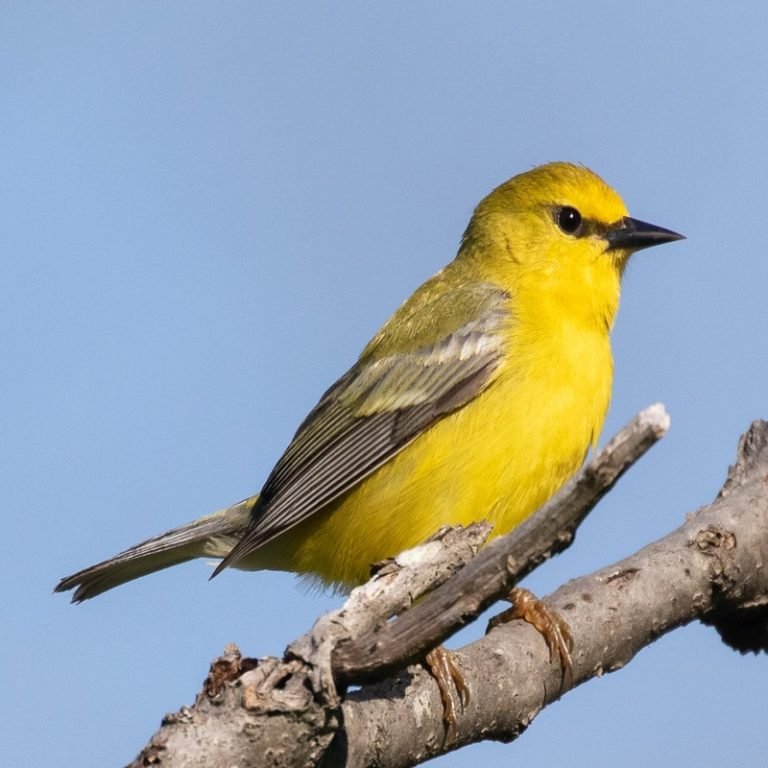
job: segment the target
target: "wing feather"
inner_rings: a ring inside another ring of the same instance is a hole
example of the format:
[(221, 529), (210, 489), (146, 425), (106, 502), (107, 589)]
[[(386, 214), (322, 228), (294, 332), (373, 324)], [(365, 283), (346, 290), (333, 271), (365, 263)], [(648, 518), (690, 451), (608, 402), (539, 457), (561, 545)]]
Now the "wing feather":
[(503, 329), (510, 319), (509, 296), (494, 284), (463, 285), (437, 297), (436, 302), (446, 305), (429, 307), (434, 317), (450, 316), (450, 307), (462, 306), (469, 317), (462, 318), (435, 343), (422, 345), (402, 354), (386, 354), (374, 359), (364, 357), (331, 387), (301, 425), (294, 438), (265, 483), (245, 536), (218, 568), (217, 572), (325, 508), (402, 450), (438, 419), (472, 400), (492, 381), (503, 354)]

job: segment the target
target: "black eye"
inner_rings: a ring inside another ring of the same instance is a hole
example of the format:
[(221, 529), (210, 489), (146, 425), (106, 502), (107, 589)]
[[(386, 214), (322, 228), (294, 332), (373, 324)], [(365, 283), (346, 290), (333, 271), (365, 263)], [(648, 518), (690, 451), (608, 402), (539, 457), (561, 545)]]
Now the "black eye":
[(564, 206), (557, 211), (556, 220), (558, 225), (562, 231), (568, 234), (573, 235), (578, 233), (582, 225), (582, 216), (578, 210), (569, 206)]

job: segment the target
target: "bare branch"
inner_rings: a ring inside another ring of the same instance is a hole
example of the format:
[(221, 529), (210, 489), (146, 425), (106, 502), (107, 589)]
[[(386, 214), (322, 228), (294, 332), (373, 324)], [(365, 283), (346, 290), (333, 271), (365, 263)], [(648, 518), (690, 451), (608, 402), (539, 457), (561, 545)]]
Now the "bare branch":
[[(329, 766), (402, 768), (483, 738), (514, 740), (542, 708), (563, 694), (559, 670), (549, 662), (546, 646), (540, 636), (522, 621), (499, 627), (458, 653), (461, 666), (472, 693), (471, 702), (459, 720), (455, 741), (446, 744), (439, 694), (433, 680), (417, 665), (399, 673), (396, 677), (351, 693), (344, 702), (323, 700), (311, 686), (306, 663), (298, 658), (262, 660), (257, 668), (241, 673), (244, 661), (230, 651), (194, 706), (171, 717), (136, 761), (159, 758), (164, 766)], [(715, 622), (721, 631), (748, 616), (763, 615), (768, 595), (768, 422), (755, 423), (741, 442), (737, 461), (715, 503), (691, 516), (682, 527), (624, 561), (566, 584), (547, 600), (568, 620), (575, 640), (573, 686), (624, 666), (640, 649), (668, 631), (698, 618)]]
[[(768, 437), (768, 422), (756, 422), (741, 440), (738, 459), (715, 503), (690, 516), (683, 526), (629, 558), (561, 587), (546, 600), (569, 621), (575, 642), (573, 686), (627, 665), (638, 651), (669, 631), (695, 620), (716, 616), (727, 626), (729, 615), (739, 617), (754, 607), (759, 613), (768, 599)], [(561, 696), (559, 671), (550, 664), (546, 646), (534, 630), (520, 621), (497, 629), (460, 652), (462, 668), (472, 691), (472, 702), (458, 726), (458, 736), (449, 749), (483, 739), (514, 740), (543, 708)], [(346, 768), (368, 765), (374, 759), (379, 768), (408, 766), (446, 752), (441, 722), (419, 713), (439, 710), (439, 696), (428, 674), (413, 668), (395, 682), (351, 694), (344, 708)], [(398, 735), (383, 744), (381, 733)]]
[(471, 621), (490, 605), (508, 593), (515, 584), (542, 562), (571, 545), (577, 527), (630, 466), (667, 432), (670, 420), (662, 405), (656, 404), (640, 413), (610, 441), (608, 445), (557, 494), (534, 515), (508, 535), (488, 545), (478, 557), (457, 576), (435, 591), (429, 598), (391, 623), (356, 641), (341, 644), (333, 653), (333, 668), (336, 679), (342, 683), (368, 682), (423, 658), (424, 654)]
[(286, 657), (304, 661), (310, 671), (311, 687), (317, 697), (330, 704), (337, 704), (335, 670), (332, 665), (334, 649), (339, 642), (352, 638), (367, 637), (385, 628), (387, 619), (410, 608), (415, 600), (446, 581), (470, 562), (492, 530), (488, 523), (477, 523), (465, 528), (445, 528), (424, 544), (402, 553), (391, 560), (379, 565), (376, 573), (367, 583), (353, 590), (343, 607), (319, 618), (310, 632), (293, 642), (286, 651)]

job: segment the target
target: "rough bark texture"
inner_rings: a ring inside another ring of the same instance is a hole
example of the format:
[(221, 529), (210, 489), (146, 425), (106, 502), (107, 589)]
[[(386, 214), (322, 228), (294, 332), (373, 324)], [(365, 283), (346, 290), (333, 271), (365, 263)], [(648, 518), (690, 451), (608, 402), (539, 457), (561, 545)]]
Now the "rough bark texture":
[[(738, 456), (716, 501), (691, 515), (683, 526), (623, 561), (568, 583), (546, 599), (569, 622), (574, 639), (573, 678), (563, 691), (560, 669), (550, 663), (546, 646), (536, 631), (521, 621), (504, 625), (458, 652), (459, 662), (472, 694), (451, 741), (447, 743), (439, 694), (433, 679), (417, 665), (341, 698), (332, 682), (383, 675), (399, 652), (404, 659), (416, 658), (427, 642), (438, 642), (491, 598), (468, 596), (467, 586), (487, 590), (489, 579), (472, 576), (480, 569), (502, 590), (547, 555), (566, 547), (576, 525), (617, 477), (654, 440), (637, 441), (643, 422), (658, 437), (665, 429), (663, 409), (635, 421), (548, 508), (550, 516), (568, 495), (579, 510), (572, 518), (560, 518), (565, 536), (544, 522), (520, 528), (505, 544), (492, 543), (454, 578), (448, 576), (469, 559), (487, 532), (480, 527), (450, 534), (402, 556), (402, 563), (355, 592), (342, 610), (321, 619), (311, 633), (295, 643), (286, 659), (242, 660), (234, 647), (216, 662), (195, 704), (169, 717), (132, 765), (193, 766), (375, 766), (393, 768), (411, 765), (482, 739), (512, 740), (528, 726), (541, 709), (578, 684), (626, 665), (638, 651), (661, 635), (698, 618), (715, 626), (727, 643), (740, 650), (768, 650), (768, 422), (755, 422), (740, 442)], [(432, 599), (444, 606), (446, 593), (462, 603), (457, 615), (436, 633), (425, 632)], [(384, 623), (417, 595), (445, 580), (445, 584), (395, 621)], [(356, 665), (355, 643), (377, 659), (380, 649), (385, 662)], [(503, 577), (489, 565), (497, 548), (505, 547)], [(426, 612), (402, 632), (391, 629), (417, 611)], [(627, 440), (635, 446), (616, 464), (616, 452), (626, 450)], [(611, 478), (595, 466), (618, 466)], [(593, 500), (584, 504), (583, 490), (592, 486)], [(385, 628), (379, 646), (374, 627)], [(521, 562), (509, 553), (525, 553)], [(446, 556), (452, 565), (440, 566)]]

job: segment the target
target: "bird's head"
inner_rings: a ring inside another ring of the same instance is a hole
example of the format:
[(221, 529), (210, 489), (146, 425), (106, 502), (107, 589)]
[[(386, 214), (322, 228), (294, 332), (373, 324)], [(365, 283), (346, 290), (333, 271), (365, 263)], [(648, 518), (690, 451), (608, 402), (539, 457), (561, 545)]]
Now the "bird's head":
[(675, 232), (631, 218), (621, 197), (597, 175), (585, 167), (562, 161), (541, 166), (512, 178), (492, 191), (476, 208), (463, 238), (459, 258), (471, 261), (490, 277), (511, 286), (522, 284), (527, 295), (566, 309), (571, 305), (575, 314), (579, 303), (583, 303), (585, 310), (599, 314), (610, 325), (618, 302), (619, 282), (631, 254), (639, 249), (683, 238)]

